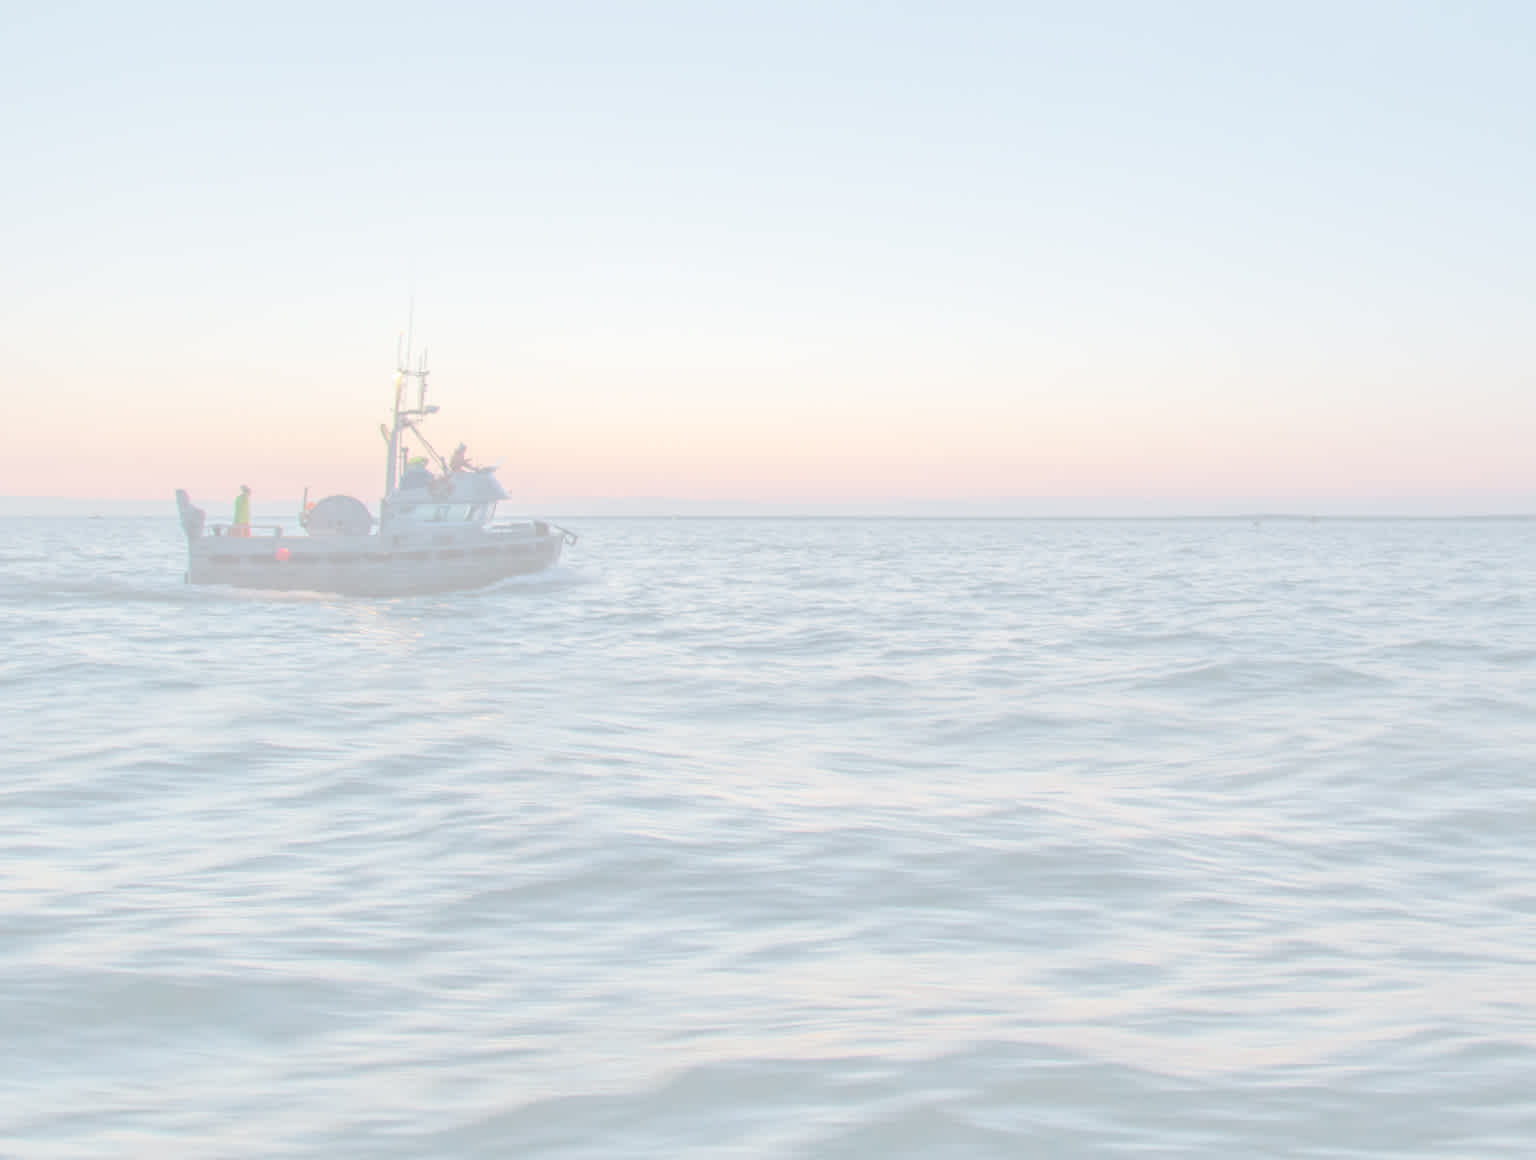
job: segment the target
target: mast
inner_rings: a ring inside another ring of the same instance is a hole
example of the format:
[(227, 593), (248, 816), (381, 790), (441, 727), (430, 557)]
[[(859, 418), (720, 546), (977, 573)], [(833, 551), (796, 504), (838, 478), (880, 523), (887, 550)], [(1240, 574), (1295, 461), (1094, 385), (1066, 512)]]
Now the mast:
[[(414, 370), (411, 366), (414, 313), (414, 298), (412, 298), (407, 332), (397, 343), (397, 374), (392, 419), (388, 434), (388, 458), (386, 470), (384, 499), (386, 503), (394, 495), (403, 467), (401, 460), (403, 453), (402, 436), (407, 429), (413, 429), (416, 420), (436, 412), (439, 408), (425, 404), (428, 371), (427, 352), (423, 350)], [(417, 389), (416, 405), (412, 409), (408, 396), (408, 381), (416, 379)]]
[(391, 427), (389, 437), (384, 496), (385, 501), (392, 497), (396, 489), (401, 455), (400, 436), (402, 432), (402, 407), (412, 351), (414, 328), (414, 286), (411, 286), (408, 298), (408, 325), (404, 336), (397, 336), (397, 375)]
[(391, 425), (386, 435), (387, 455), (384, 497), (386, 501), (391, 498), (395, 490), (397, 477), (396, 473), (399, 448), (401, 405), (405, 381), (397, 342), (397, 374)]

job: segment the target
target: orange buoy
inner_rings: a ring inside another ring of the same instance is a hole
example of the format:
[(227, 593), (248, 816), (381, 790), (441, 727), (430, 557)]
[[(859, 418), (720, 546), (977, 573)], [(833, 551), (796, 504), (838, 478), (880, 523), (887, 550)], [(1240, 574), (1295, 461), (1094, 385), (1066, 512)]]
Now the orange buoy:
[(279, 562), (285, 562), (289, 559), (290, 555), (289, 549), (285, 547), (280, 547), (276, 550), (275, 557)]

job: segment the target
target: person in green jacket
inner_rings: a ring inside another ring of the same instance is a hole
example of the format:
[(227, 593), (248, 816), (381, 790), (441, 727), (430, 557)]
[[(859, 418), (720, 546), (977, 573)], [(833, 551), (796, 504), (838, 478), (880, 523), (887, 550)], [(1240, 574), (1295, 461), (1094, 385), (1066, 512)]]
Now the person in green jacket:
[(248, 485), (242, 485), (240, 492), (234, 502), (234, 517), (232, 523), (231, 534), (235, 536), (250, 536), (250, 499), (251, 491)]

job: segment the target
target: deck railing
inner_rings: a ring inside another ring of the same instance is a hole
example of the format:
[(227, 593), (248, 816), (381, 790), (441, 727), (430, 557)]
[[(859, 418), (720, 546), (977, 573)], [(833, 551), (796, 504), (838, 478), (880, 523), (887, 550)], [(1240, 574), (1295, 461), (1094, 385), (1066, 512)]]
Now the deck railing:
[(282, 525), (265, 524), (235, 525), (228, 523), (213, 523), (206, 526), (208, 531), (215, 536), (225, 536), (231, 538), (247, 538), (257, 535), (280, 537), (285, 533)]

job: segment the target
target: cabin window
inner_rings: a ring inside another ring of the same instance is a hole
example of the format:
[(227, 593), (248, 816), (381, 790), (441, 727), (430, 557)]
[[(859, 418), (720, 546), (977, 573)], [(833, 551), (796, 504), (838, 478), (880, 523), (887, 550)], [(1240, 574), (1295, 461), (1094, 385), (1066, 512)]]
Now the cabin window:
[(443, 522), (448, 519), (449, 505), (441, 505), (436, 508), (432, 517), (432, 522)]

